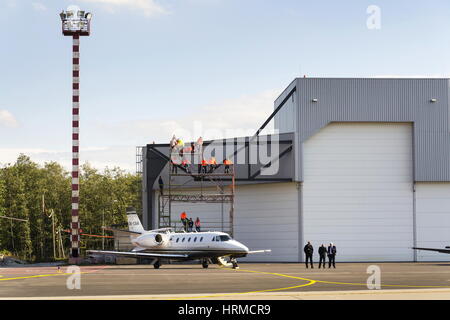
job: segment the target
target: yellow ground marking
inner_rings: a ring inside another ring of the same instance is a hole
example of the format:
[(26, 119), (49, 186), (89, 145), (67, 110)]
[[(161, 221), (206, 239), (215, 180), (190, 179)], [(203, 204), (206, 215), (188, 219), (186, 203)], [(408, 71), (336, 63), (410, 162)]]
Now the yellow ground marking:
[[(331, 284), (344, 285), (365, 286), (367, 286), (367, 283), (356, 283), (336, 282), (319, 280), (315, 280), (311, 279), (292, 276), (273, 273), (262, 272), (250, 270), (241, 270), (239, 269), (235, 271), (254, 272), (263, 273), (277, 275), (283, 276), (306, 281), (313, 281), (316, 283), (322, 283)], [(381, 286), (390, 287), (394, 287), (415, 288), (450, 288), (450, 286), (432, 286), (410, 285), (399, 285), (385, 284), (381, 284)]]
[[(65, 275), (82, 274), (86, 274), (94, 272), (102, 269), (94, 269), (96, 270), (82, 272), (76, 273), (63, 273), (60, 271), (57, 272), (59, 273), (51, 274), (37, 275), (18, 277), (10, 278), (6, 278), (0, 279), (0, 281), (16, 280), (34, 278), (40, 278), (44, 277), (61, 276)], [(0, 276), (1, 277), (3, 277), (4, 276)]]
[[(199, 299), (219, 297), (226, 296), (241, 295), (259, 293), (278, 291), (288, 290), (298, 288), (309, 286), (315, 284), (316, 282), (315, 280), (302, 278), (283, 274), (277, 273), (264, 272), (260, 271), (246, 270), (234, 269), (237, 271), (241, 271), (261, 274), (265, 274), (272, 275), (289, 278), (293, 278), (299, 280), (307, 281), (307, 283), (305, 284), (295, 286), (280, 288), (268, 289), (252, 291), (247, 292), (229, 293), (215, 294), (199, 296), (186, 297), (174, 298), (168, 298), (168, 300), (176, 300), (195, 299)], [(224, 266), (220, 268), (225, 269)]]
[[(35, 275), (31, 276), (16, 277), (12, 278), (8, 278), (0, 279), (0, 281), (17, 280), (22, 279), (35, 278), (48, 277), (55, 276), (68, 275), (72, 275), (76, 273), (57, 273), (55, 274)], [(78, 274), (84, 274), (88, 272), (86, 272), (82, 272)]]
[[(240, 272), (245, 272), (252, 273), (265, 274), (283, 277), (295, 279), (309, 282), (302, 285), (283, 288), (270, 289), (247, 292), (235, 293), (214, 294), (210, 295), (198, 296), (185, 297), (169, 299), (170, 300), (198, 299), (237, 295), (259, 293), (275, 291), (280, 291), (309, 286), (317, 283), (321, 283), (341, 285), (363, 286), (367, 286), (367, 283), (355, 283), (337, 282), (317, 280), (293, 276), (279, 273), (275, 273), (259, 271), (242, 269), (236, 269), (233, 271)], [(382, 287), (391, 287), (414, 288), (450, 288), (449, 286), (429, 286), (407, 285), (399, 285), (381, 284)], [(224, 269), (223, 267), (220, 268)]]

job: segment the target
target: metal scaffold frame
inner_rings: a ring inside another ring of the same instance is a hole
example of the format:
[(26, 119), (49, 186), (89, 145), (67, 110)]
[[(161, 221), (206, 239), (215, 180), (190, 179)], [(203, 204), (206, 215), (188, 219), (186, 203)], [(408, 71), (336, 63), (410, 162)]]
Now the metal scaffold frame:
[(227, 203), (230, 207), (229, 214), (229, 227), (226, 228), (224, 222), (224, 216), (222, 216), (220, 226), (213, 228), (228, 232), (233, 237), (234, 213), (235, 183), (235, 172), (233, 164), (202, 164), (201, 161), (193, 161), (196, 159), (203, 159), (202, 153), (189, 152), (181, 157), (184, 159), (188, 159), (187, 164), (176, 164), (173, 160), (169, 161), (169, 179), (167, 187), (158, 197), (158, 223), (160, 228), (169, 227), (176, 228), (176, 224), (172, 222), (172, 207), (173, 203), (189, 203), (222, 204), (222, 209)]

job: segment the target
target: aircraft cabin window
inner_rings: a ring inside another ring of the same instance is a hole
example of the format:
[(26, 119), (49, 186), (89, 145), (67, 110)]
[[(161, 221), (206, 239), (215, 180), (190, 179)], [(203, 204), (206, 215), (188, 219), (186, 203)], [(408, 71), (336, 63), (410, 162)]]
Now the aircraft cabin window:
[(197, 241), (197, 237), (194, 237), (194, 240), (192, 241), (196, 242)]
[(177, 238), (176, 240), (177, 244), (179, 242), (179, 238)]
[(213, 236), (212, 241), (215, 241), (215, 237), (214, 238)]
[(203, 238), (202, 236), (199, 241), (202, 242)]
[(188, 240), (189, 243), (191, 241), (191, 237), (189, 237)]
[(228, 241), (232, 239), (227, 235), (221, 235), (220, 237), (220, 241)]
[(183, 238), (182, 241), (183, 243), (185, 240), (185, 238)]

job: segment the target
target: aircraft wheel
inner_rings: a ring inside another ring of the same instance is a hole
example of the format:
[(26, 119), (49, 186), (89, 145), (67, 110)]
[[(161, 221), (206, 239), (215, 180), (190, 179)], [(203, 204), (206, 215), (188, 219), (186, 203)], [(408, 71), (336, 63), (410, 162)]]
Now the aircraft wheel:
[(237, 263), (237, 260), (235, 259), (231, 259), (230, 261), (232, 264), (232, 268), (235, 269), (239, 269), (239, 267)]
[(159, 261), (157, 261), (153, 264), (154, 268), (155, 269), (159, 269), (161, 265)]
[(207, 267), (208, 269), (208, 262), (207, 261), (203, 261), (202, 263), (202, 267), (206, 269)]

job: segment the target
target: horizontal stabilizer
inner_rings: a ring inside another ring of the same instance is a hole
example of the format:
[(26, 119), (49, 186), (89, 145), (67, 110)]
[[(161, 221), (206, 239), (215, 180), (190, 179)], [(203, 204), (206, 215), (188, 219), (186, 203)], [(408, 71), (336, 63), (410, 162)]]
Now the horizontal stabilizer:
[(446, 249), (442, 249), (428, 248), (422, 248), (414, 247), (411, 249), (417, 250), (432, 251), (442, 253), (450, 254), (450, 248)]
[(272, 251), (269, 249), (265, 250), (259, 250), (251, 251), (247, 252), (250, 254), (257, 253), (269, 253)]

